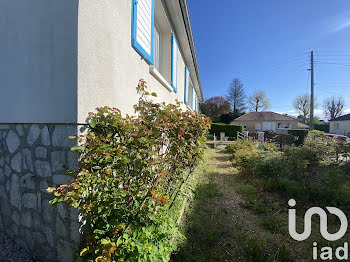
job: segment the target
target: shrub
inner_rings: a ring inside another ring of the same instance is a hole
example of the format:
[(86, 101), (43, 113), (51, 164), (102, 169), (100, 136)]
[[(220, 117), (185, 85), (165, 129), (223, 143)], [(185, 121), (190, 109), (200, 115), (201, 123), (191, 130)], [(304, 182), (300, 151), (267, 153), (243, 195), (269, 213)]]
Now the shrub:
[(270, 152), (277, 152), (278, 150), (277, 146), (275, 144), (271, 143), (261, 143), (260, 145), (259, 143), (258, 149), (263, 151)]
[(314, 129), (317, 130), (322, 131), (326, 133), (330, 133), (329, 132), (330, 125), (328, 124), (314, 124)]
[(287, 134), (275, 134), (275, 135), (272, 139), (273, 142), (281, 145), (290, 145), (294, 144), (295, 138), (293, 135)]
[(231, 112), (224, 114), (220, 115), (220, 122), (227, 124), (230, 124), (235, 118), (235, 114), (232, 112)]
[(257, 164), (256, 169), (256, 175), (259, 177), (269, 179), (274, 179), (279, 176), (281, 176), (281, 171), (282, 173), (284, 169), (285, 171), (285, 163), (281, 158), (279, 154), (267, 154), (269, 155), (265, 155), (265, 157), (259, 159), (256, 164)]
[(297, 138), (294, 143), (295, 143), (296, 146), (299, 146), (303, 144), (306, 137), (308, 133), (308, 130), (302, 129), (296, 129), (292, 130), (288, 130), (288, 134), (290, 134)]
[(236, 138), (237, 136), (237, 132), (243, 132), (244, 130), (243, 126), (239, 125), (235, 125), (218, 123), (212, 123), (211, 126), (210, 133), (213, 134), (214, 134), (218, 137), (220, 137), (220, 132), (225, 132), (225, 135), (228, 137)]
[(49, 193), (54, 191), (55, 197), (50, 203), (68, 202), (70, 206), (77, 208), (87, 222), (90, 228), (88, 235), (79, 254), (87, 261), (169, 261), (169, 253), (176, 248), (172, 239), (182, 237), (175, 222), (179, 211), (173, 208), (180, 191), (190, 176), (197, 162), (202, 158), (204, 150), (203, 145), (209, 126), (209, 121), (204, 116), (188, 111), (184, 112), (180, 108), (180, 102), (176, 105), (154, 104), (148, 97), (157, 95), (147, 93), (145, 82), (141, 80), (137, 88), (140, 98), (138, 104), (134, 106), (137, 117), (127, 116), (123, 117), (118, 109), (105, 107), (97, 109), (97, 113), (90, 113), (89, 126), (85, 135), (77, 138), (81, 146), (74, 148), (81, 153), (80, 161), (82, 166), (70, 184), (48, 189)]
[(313, 138), (324, 137), (326, 135), (324, 131), (314, 130), (308, 132), (308, 136), (315, 137)]
[(332, 141), (334, 145), (334, 151), (335, 157), (337, 162), (340, 162), (347, 161), (350, 156), (350, 143), (348, 142), (342, 141), (340, 140), (336, 141), (332, 140)]
[(253, 150), (255, 149), (255, 145), (251, 142), (247, 140), (238, 140), (231, 144), (226, 146), (226, 150), (230, 153), (234, 154), (233, 155), (233, 157), (235, 153), (240, 150)]
[[(348, 211), (350, 210), (350, 200), (348, 200), (348, 195), (344, 190), (344, 181), (348, 181), (343, 170), (343, 166), (337, 162), (339, 155), (345, 156), (350, 144), (348, 143), (333, 141), (332, 139), (316, 140), (311, 140), (307, 139), (304, 144), (298, 147), (294, 145), (285, 147), (283, 152), (267, 151), (265, 144), (261, 144), (256, 148), (252, 142), (246, 141), (239, 141), (227, 147), (227, 150), (233, 154), (235, 163), (241, 170), (250, 183), (257, 186), (261, 189), (268, 190), (274, 190), (289, 198), (294, 198), (306, 201), (311, 201), (320, 205), (332, 205), (340, 207)], [(257, 195), (254, 186), (249, 187), (247, 184), (244, 188), (236, 188), (237, 192), (245, 196), (245, 206), (251, 209), (255, 212), (259, 212), (260, 203), (257, 200)]]

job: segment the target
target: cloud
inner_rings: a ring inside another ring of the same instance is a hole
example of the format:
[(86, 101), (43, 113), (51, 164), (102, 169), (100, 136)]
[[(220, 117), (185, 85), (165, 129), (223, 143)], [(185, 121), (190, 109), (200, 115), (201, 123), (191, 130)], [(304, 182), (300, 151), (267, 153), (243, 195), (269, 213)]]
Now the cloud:
[(349, 114), (350, 112), (350, 108), (344, 110), (344, 114)]
[(334, 32), (337, 32), (347, 28), (350, 27), (350, 19), (347, 20), (349, 21), (343, 22), (343, 23), (339, 25), (334, 28)]
[[(327, 118), (324, 113), (324, 110), (318, 109), (317, 108), (314, 112), (314, 115), (320, 118), (321, 119), (327, 119)], [(345, 109), (343, 110), (343, 114), (341, 115), (349, 114), (350, 112), (350, 108)]]

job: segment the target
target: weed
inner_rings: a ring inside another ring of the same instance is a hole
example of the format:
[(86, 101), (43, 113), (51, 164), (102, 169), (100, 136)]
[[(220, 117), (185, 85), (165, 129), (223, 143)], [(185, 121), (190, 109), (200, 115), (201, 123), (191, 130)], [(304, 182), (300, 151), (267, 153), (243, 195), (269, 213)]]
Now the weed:
[(247, 240), (247, 241), (244, 246), (245, 255), (246, 257), (246, 261), (255, 262), (259, 262), (266, 261), (266, 259), (265, 254), (264, 254), (262, 249), (256, 240), (252, 239), (253, 240)]
[(271, 231), (272, 233), (283, 232), (283, 227), (281, 222), (276, 218), (272, 216), (266, 216), (268, 217), (263, 217), (261, 221), (260, 225), (267, 230)]

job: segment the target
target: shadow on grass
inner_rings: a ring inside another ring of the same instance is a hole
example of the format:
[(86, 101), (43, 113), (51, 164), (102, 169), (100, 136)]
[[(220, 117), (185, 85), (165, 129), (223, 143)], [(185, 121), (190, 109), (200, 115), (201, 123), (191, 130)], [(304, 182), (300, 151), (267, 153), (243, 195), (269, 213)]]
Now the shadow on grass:
[(220, 240), (227, 232), (227, 211), (222, 207), (218, 205), (221, 194), (215, 183), (207, 183), (197, 186), (195, 194), (195, 198), (192, 204), (191, 210), (182, 223), (184, 225), (183, 232), (187, 239), (182, 244), (176, 253), (172, 254), (171, 261), (185, 262), (190, 261), (202, 262), (219, 261), (227, 261), (228, 256), (223, 247), (220, 247)]

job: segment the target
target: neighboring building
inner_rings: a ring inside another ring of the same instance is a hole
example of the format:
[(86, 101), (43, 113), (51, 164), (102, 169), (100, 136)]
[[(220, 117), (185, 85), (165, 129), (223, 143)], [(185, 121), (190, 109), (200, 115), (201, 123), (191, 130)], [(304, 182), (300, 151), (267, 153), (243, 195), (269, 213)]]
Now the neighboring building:
[(47, 202), (53, 197), (45, 192), (46, 187), (66, 183), (70, 178), (65, 171), (77, 168), (77, 157), (69, 148), (75, 144), (67, 136), (80, 134), (80, 125), (84, 124), (89, 112), (100, 106), (118, 107), (125, 114), (134, 114), (133, 106), (139, 99), (136, 89), (139, 79), (144, 79), (149, 87), (149, 91), (157, 93), (156, 102), (174, 103), (178, 100), (185, 103), (183, 109), (198, 110), (199, 102), (203, 100), (198, 68), (186, 0), (34, 0), (30, 1), (10, 0), (0, 0), (1, 33), (0, 50), (1, 61), (0, 66), (1, 92), (0, 115), (0, 231), (4, 231), (19, 244), (32, 252), (42, 261), (63, 261), (68, 262), (72, 260), (73, 251), (81, 239), (76, 211), (68, 211), (61, 206), (53, 207)]
[(348, 136), (350, 136), (350, 114), (348, 114), (336, 118), (332, 120), (330, 120), (330, 133), (334, 134), (338, 134)]
[(279, 134), (287, 134), (289, 129), (305, 129), (309, 127), (302, 123), (300, 123), (298, 119), (272, 112), (251, 112), (246, 114), (235, 119), (233, 123), (235, 124), (239, 124), (243, 126), (245, 130), (249, 131), (251, 133), (262, 131), (272, 131)]

